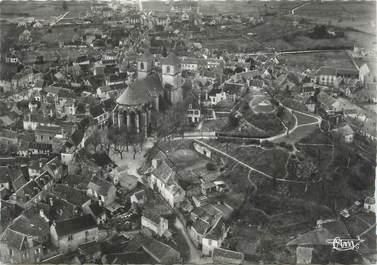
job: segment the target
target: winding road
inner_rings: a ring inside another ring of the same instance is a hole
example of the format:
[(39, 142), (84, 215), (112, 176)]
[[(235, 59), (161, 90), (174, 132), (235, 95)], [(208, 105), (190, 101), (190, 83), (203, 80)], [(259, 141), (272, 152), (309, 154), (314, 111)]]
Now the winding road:
[[(295, 119), (295, 123), (294, 127), (290, 130), (284, 132), (278, 135), (270, 137), (271, 138), (263, 139), (273, 142), (278, 142), (284, 138), (289, 139), (289, 138), (297, 129), (305, 127), (310, 127), (314, 125), (318, 125), (319, 128), (322, 121), (322, 118), (314, 115), (295, 110), (291, 109), (292, 108), (284, 107), (287, 109), (294, 115)], [(310, 117), (316, 119), (316, 121), (314, 122), (306, 123), (302, 124), (298, 124), (298, 121), (296, 115), (295, 117), (295, 113), (298, 113), (302, 115)], [(264, 140), (262, 139), (261, 139), (262, 141)]]

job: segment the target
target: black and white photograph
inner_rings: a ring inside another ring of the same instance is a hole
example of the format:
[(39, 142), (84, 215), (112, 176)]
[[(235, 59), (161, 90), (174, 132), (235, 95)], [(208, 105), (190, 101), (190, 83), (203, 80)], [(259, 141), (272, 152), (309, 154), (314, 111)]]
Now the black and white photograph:
[(377, 114), (377, 77), (376, 0), (0, 0), (0, 264), (293, 264), (377, 264), (375, 197), (376, 178)]

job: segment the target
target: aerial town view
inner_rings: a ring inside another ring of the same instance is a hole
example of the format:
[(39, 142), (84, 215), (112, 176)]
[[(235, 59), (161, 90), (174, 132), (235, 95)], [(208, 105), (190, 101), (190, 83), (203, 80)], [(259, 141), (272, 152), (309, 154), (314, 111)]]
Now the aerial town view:
[(377, 264), (375, 202), (377, 82), (376, 1), (341, 1), (181, 0), (33, 1), (1, 0), (0, 8), (0, 263), (95, 264)]

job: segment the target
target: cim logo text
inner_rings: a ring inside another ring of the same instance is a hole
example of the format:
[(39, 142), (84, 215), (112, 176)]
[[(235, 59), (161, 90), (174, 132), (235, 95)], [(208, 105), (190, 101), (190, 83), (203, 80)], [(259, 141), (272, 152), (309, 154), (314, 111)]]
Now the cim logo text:
[(359, 249), (360, 245), (360, 243), (364, 242), (366, 240), (358, 239), (342, 239), (339, 237), (337, 237), (331, 240), (327, 240), (327, 243), (333, 246), (333, 249), (338, 251), (342, 251), (355, 250)]

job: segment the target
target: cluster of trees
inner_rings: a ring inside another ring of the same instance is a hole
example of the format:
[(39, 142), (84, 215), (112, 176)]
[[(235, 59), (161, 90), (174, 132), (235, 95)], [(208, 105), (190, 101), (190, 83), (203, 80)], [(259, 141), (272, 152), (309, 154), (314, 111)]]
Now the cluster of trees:
[(126, 127), (117, 128), (119, 127), (112, 127), (105, 131), (95, 130), (90, 138), (88, 139), (87, 144), (91, 144), (94, 146), (95, 152), (103, 152), (110, 153), (110, 151), (119, 154), (122, 159), (124, 154), (124, 153), (129, 151), (132, 147), (133, 155), (134, 160), (137, 152), (143, 148), (144, 140), (142, 133), (137, 133), (133, 131), (129, 131)]

